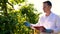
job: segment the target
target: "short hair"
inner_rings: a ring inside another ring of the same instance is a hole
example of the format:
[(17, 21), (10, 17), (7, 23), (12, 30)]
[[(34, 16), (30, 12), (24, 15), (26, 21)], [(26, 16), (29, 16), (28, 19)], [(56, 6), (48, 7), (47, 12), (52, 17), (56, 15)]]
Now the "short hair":
[(47, 6), (52, 6), (52, 3), (50, 1), (46, 1), (42, 3), (47, 3), (49, 5)]

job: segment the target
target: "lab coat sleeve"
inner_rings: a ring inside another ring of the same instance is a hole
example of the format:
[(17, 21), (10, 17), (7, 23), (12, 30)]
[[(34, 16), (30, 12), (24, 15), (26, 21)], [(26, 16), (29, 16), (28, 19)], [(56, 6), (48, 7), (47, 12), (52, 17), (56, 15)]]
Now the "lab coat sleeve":
[(60, 32), (60, 17), (57, 17), (56, 22), (56, 28), (54, 28), (54, 32), (56, 33)]

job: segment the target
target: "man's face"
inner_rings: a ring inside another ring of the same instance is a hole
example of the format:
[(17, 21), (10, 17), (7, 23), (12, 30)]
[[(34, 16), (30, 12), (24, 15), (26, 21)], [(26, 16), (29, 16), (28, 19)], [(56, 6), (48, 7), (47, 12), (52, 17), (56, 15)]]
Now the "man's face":
[(49, 10), (50, 10), (50, 8), (47, 3), (43, 3), (43, 9), (45, 13)]

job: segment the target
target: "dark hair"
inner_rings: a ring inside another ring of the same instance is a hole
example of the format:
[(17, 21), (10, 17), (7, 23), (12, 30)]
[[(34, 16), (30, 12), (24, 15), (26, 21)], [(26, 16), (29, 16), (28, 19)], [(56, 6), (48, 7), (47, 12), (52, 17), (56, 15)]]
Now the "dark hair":
[(42, 3), (46, 3), (50, 6), (52, 6), (52, 3), (50, 1), (46, 1)]

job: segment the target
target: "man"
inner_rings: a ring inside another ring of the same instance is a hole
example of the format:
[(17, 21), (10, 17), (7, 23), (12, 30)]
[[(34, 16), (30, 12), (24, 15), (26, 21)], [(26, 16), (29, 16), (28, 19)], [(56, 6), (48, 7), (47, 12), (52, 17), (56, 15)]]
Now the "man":
[[(44, 2), (43, 3), (43, 9), (45, 14), (46, 12), (46, 14), (41, 16), (39, 19), (38, 23), (36, 24), (31, 24), (31, 28), (34, 29), (36, 29), (33, 27), (38, 26), (36, 27), (41, 26), (43, 27), (40, 27), (40, 34), (58, 34), (56, 33), (60, 32), (60, 20), (59, 16), (58, 16), (55, 14), (51, 12), (51, 9), (52, 5), (50, 1), (46, 1)], [(50, 29), (51, 29), (52, 32), (50, 32), (52, 33), (42, 32), (46, 30), (43, 28)]]

